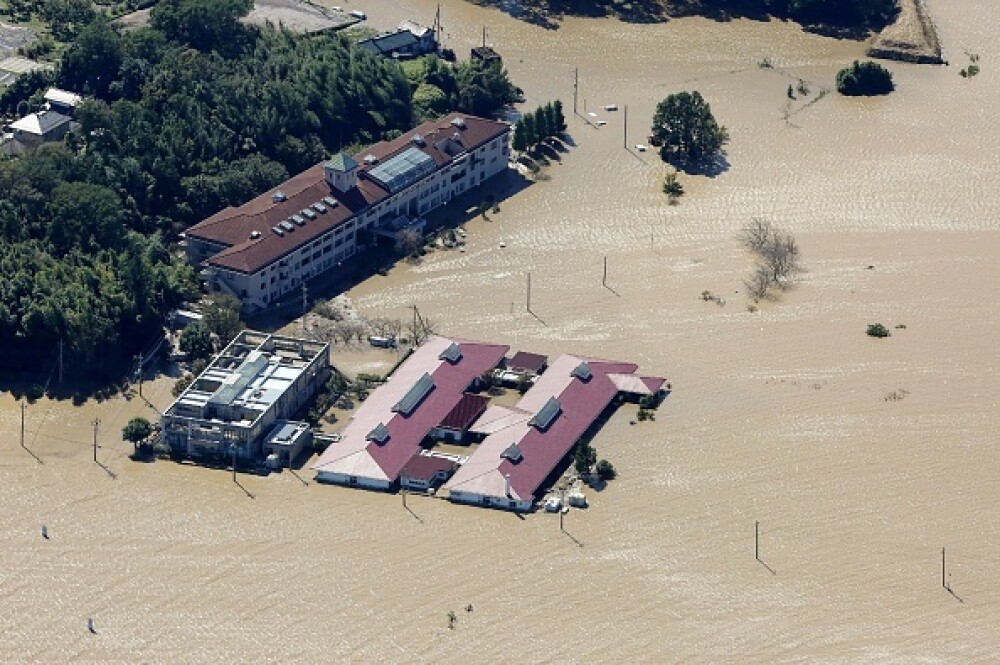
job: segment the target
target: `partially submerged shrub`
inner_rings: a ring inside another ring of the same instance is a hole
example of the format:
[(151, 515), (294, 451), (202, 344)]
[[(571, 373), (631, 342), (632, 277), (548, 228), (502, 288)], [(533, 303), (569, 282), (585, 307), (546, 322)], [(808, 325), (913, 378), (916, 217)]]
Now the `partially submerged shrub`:
[(891, 335), (890, 331), (881, 323), (876, 323), (867, 325), (866, 335), (878, 338), (885, 338)]

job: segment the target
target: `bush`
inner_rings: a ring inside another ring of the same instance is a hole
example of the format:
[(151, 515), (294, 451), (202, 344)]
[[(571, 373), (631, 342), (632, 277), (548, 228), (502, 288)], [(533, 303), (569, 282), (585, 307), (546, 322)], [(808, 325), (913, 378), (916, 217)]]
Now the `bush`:
[(45, 391), (44, 387), (39, 384), (33, 384), (27, 389), (26, 394), (27, 400), (32, 403), (43, 397)]
[(597, 462), (596, 469), (597, 474), (600, 479), (606, 481), (615, 479), (617, 476), (617, 472), (612, 464), (608, 461), (603, 459)]
[(856, 60), (851, 66), (843, 69), (836, 75), (836, 88), (841, 94), (849, 96), (864, 96), (888, 94), (894, 90), (891, 72), (879, 64), (871, 61), (861, 62)]
[(878, 338), (885, 338), (891, 335), (890, 331), (881, 323), (876, 323), (867, 325), (866, 335)]

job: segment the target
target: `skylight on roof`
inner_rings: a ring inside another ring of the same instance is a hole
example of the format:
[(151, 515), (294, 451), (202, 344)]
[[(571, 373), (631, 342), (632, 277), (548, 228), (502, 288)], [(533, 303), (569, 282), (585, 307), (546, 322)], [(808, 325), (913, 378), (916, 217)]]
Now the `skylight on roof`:
[(385, 162), (374, 167), (368, 172), (368, 176), (393, 193), (399, 192), (434, 171), (436, 167), (434, 160), (428, 155), (417, 147), (411, 147)]
[(586, 382), (591, 378), (592, 374), (589, 365), (585, 362), (581, 362), (571, 373), (572, 376), (578, 378), (582, 381)]
[(392, 410), (408, 417), (431, 391), (434, 387), (434, 382), (432, 377), (428, 373), (424, 373), (403, 397), (400, 401), (393, 406)]
[(528, 424), (535, 427), (539, 430), (544, 431), (550, 426), (561, 412), (561, 404), (556, 397), (550, 397), (540, 410), (529, 420)]
[(459, 345), (454, 342), (440, 354), (439, 359), (447, 361), (452, 364), (456, 364), (462, 357), (462, 353)]
[(513, 443), (505, 449), (500, 455), (501, 459), (506, 459), (513, 463), (519, 463), (523, 458), (523, 454), (521, 448), (515, 443)]
[(366, 440), (375, 442), (380, 445), (384, 444), (389, 439), (390, 435), (389, 431), (385, 424), (380, 422), (370, 431), (366, 437)]

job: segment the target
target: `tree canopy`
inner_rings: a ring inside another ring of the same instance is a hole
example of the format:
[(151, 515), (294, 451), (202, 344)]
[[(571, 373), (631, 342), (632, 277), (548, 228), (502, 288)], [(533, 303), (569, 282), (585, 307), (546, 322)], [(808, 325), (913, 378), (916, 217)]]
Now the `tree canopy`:
[(887, 94), (895, 90), (891, 72), (881, 65), (872, 61), (860, 62), (856, 60), (852, 65), (839, 71), (836, 77), (836, 85), (838, 92), (846, 96), (879, 95)]
[[(365, 52), (346, 37), (337, 34), (297, 35), (280, 29), (247, 27), (237, 20), (251, 6), (249, 0), (163, 0), (154, 8), (152, 25), (123, 33), (100, 13), (77, 30), (55, 73), (29, 73), (0, 94), (0, 111), (8, 113), (38, 104), (46, 88), (54, 84), (88, 95), (75, 114), (81, 128), (62, 143), (47, 144), (22, 159), (0, 162), (0, 289), (0, 366), (46, 371), (61, 338), (66, 346), (66, 373), (105, 371), (108, 380), (157, 332), (168, 309), (199, 295), (198, 278), (173, 246), (179, 231), (227, 206), (239, 205), (337, 151), (392, 137), (410, 128), (424, 113), (437, 115), (452, 110), (491, 114), (519, 94), (501, 67), (466, 62), (454, 67), (428, 57), (419, 82), (411, 83), (398, 62)], [(239, 325), (224, 307), (215, 325), (223, 338)], [(416, 110), (413, 93), (422, 88)]]
[(682, 162), (696, 164), (714, 159), (728, 139), (727, 129), (717, 123), (708, 104), (698, 91), (671, 94), (658, 104), (653, 120), (652, 131), (653, 143), (661, 147), (661, 156), (668, 161), (675, 158)]

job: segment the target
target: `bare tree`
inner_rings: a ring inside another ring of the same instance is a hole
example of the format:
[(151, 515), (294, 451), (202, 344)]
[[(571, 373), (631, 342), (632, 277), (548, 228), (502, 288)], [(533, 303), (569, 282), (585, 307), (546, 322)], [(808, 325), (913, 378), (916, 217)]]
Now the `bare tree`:
[(771, 242), (774, 236), (774, 231), (770, 222), (759, 218), (754, 218), (741, 230), (741, 240), (745, 247), (751, 251), (758, 253)]
[(802, 269), (799, 264), (800, 252), (797, 242), (791, 234), (774, 228), (769, 221), (754, 218), (741, 232), (741, 243), (760, 257), (753, 273), (743, 282), (751, 298), (756, 301), (764, 298), (772, 287), (786, 288), (791, 278)]
[(780, 285), (788, 278), (799, 271), (799, 249), (795, 240), (791, 235), (783, 232), (775, 232), (771, 241), (760, 252), (764, 264), (770, 272), (774, 283)]
[(414, 229), (411, 228), (402, 230), (398, 233), (396, 246), (399, 251), (408, 256), (416, 258), (423, 244), (424, 239), (422, 234)]
[(345, 345), (349, 344), (354, 335), (354, 330), (350, 322), (340, 321), (335, 323), (331, 326), (332, 334), (342, 340)]
[(436, 324), (430, 320), (421, 316), (417, 316), (411, 322), (406, 325), (406, 330), (413, 342), (414, 346), (418, 346), (424, 342), (429, 337), (436, 334), (435, 328)]
[(772, 278), (771, 273), (767, 266), (759, 264), (751, 274), (744, 282), (746, 288), (749, 296), (756, 302), (764, 298), (767, 294), (772, 284)]

